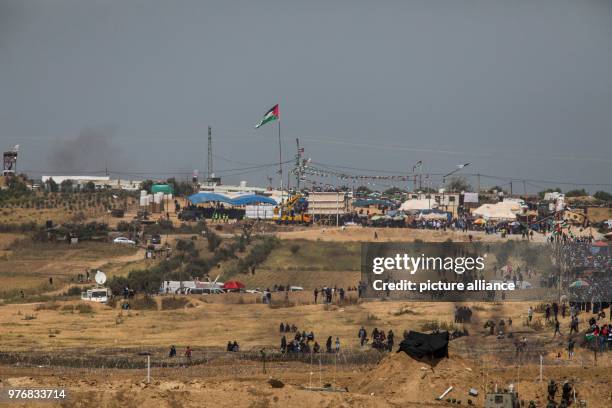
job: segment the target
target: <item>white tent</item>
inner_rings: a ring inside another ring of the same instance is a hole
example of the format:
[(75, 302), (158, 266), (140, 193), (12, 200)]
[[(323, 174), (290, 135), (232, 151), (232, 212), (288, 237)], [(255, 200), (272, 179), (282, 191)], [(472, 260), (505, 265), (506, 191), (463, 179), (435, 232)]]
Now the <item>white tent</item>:
[(503, 221), (516, 219), (516, 214), (521, 211), (521, 203), (514, 201), (504, 201), (494, 204), (486, 204), (482, 205), (473, 211), (473, 215), (484, 218), (486, 220), (494, 220)]
[(413, 200), (408, 200), (401, 204), (399, 210), (404, 211), (411, 211), (418, 210), (433, 209), (438, 207), (438, 205), (434, 199), (411, 199)]
[(440, 213), (430, 212), (432, 213), (424, 214), (419, 214), (418, 219), (421, 220), (428, 220), (426, 221), (435, 220), (447, 220), (448, 218), (447, 214), (445, 213)]

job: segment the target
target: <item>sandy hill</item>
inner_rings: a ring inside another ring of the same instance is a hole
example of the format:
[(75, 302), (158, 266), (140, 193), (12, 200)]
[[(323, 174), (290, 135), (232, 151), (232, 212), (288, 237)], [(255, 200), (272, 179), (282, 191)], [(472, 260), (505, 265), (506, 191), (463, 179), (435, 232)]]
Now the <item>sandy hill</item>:
[(357, 381), (354, 387), (356, 392), (360, 392), (366, 394), (383, 395), (390, 400), (412, 401), (416, 402), (431, 403), (451, 385), (455, 388), (448, 396), (463, 401), (465, 405), (469, 397), (476, 402), (476, 398), (467, 396), (469, 389), (473, 387), (478, 388), (479, 383), (478, 374), (463, 358), (454, 356), (447, 359), (434, 360), (432, 365), (427, 359), (419, 361), (402, 352), (391, 354), (383, 360), (366, 376)]

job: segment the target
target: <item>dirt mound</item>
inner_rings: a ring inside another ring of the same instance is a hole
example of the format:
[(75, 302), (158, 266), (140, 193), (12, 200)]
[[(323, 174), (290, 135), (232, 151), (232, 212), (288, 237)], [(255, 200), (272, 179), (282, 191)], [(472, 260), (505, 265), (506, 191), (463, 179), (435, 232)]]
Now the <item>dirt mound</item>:
[(432, 402), (450, 386), (454, 387), (453, 391), (447, 396), (465, 401), (470, 398), (476, 402), (476, 398), (467, 396), (470, 388), (478, 388), (478, 373), (463, 359), (459, 357), (452, 357), (435, 360), (431, 362), (427, 359), (419, 360), (414, 359), (403, 352), (398, 352), (390, 355), (383, 360), (363, 378), (355, 384), (354, 390), (363, 393), (386, 396), (390, 399), (398, 398), (404, 401), (411, 401)]

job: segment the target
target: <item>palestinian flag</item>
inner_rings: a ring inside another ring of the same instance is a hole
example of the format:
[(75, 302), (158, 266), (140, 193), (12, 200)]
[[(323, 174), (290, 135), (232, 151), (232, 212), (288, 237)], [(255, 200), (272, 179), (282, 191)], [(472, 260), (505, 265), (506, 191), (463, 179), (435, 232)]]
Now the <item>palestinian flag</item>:
[(277, 104), (267, 112), (265, 114), (260, 122), (256, 125), (255, 126), (256, 129), (269, 122), (280, 119), (279, 118), (279, 105)]

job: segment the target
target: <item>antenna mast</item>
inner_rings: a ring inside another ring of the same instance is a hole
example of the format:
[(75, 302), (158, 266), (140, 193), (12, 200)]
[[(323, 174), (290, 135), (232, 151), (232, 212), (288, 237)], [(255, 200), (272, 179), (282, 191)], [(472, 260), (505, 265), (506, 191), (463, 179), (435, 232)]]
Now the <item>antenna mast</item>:
[(210, 180), (213, 176), (213, 172), (212, 141), (212, 130), (211, 126), (208, 126), (208, 149), (207, 170), (207, 178)]

